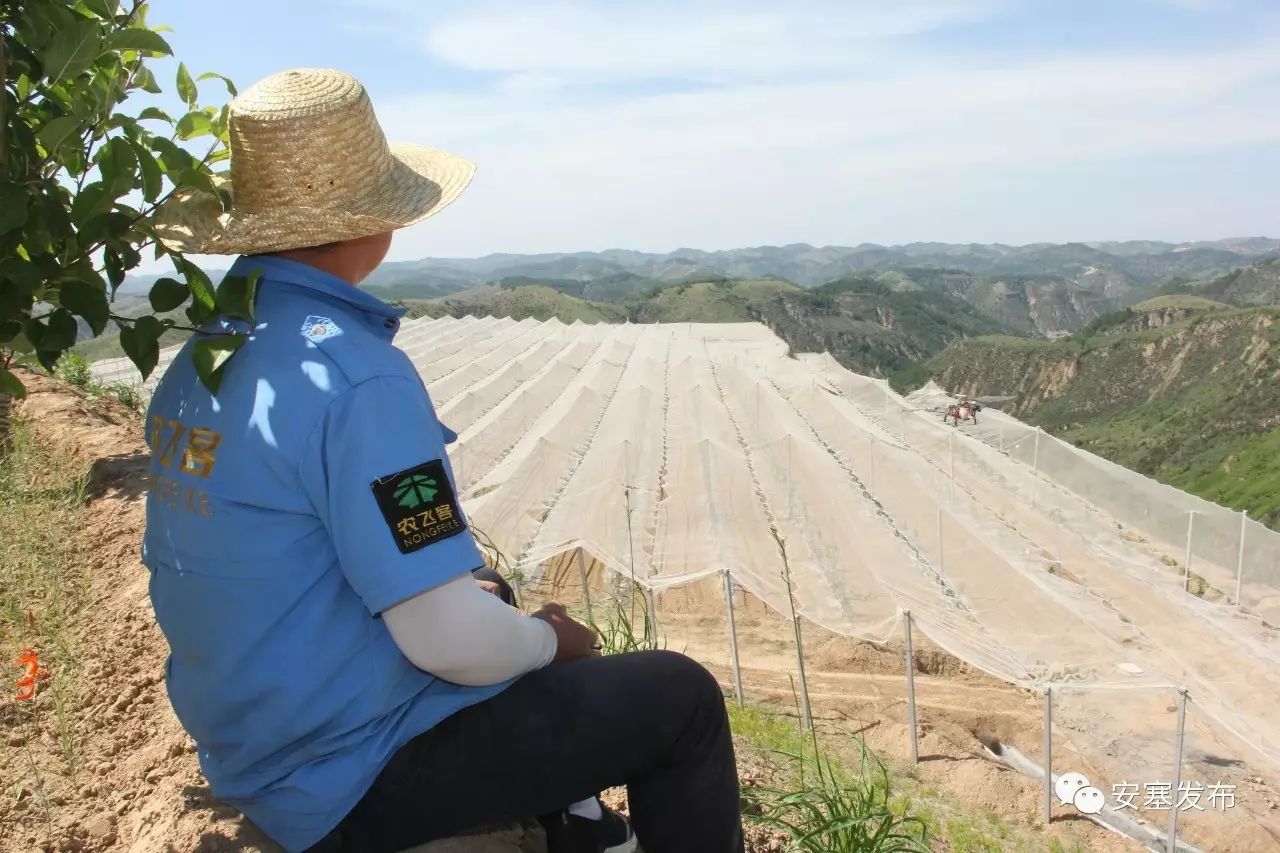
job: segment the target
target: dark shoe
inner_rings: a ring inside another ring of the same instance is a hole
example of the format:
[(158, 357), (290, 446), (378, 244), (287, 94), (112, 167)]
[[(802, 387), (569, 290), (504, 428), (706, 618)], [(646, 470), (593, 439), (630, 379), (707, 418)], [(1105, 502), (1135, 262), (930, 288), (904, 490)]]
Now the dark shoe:
[(546, 832), (548, 853), (633, 853), (637, 848), (637, 841), (626, 818), (602, 805), (602, 819), (593, 820), (572, 814), (565, 810), (539, 818)]

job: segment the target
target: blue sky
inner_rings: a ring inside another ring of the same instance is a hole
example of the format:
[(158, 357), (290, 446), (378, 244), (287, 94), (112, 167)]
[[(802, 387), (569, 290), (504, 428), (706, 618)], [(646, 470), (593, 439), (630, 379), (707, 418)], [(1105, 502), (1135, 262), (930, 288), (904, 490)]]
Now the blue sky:
[[(391, 258), (627, 248), (657, 251), (787, 243), (1024, 242), (1120, 239), (1193, 240), (1245, 235), (1280, 236), (1280, 4), (1270, 0), (864, 0), (777, 3), (650, 0), (643, 2), (412, 2), (408, 0), (224, 0), (216, 5), (152, 0), (151, 22), (173, 26), (170, 42), (192, 71), (219, 70), (244, 87), (270, 72), (303, 66), (341, 67), (364, 81), (389, 137), (448, 149), (479, 163), (474, 185), (450, 210), (397, 236)], [(168, 65), (156, 69), (162, 83), (173, 78)]]

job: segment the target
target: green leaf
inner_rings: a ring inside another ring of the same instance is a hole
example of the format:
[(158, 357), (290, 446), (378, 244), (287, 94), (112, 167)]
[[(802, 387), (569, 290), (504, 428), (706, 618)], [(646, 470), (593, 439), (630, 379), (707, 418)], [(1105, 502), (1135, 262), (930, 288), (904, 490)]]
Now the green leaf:
[(152, 138), (150, 142), (152, 150), (160, 155), (160, 164), (165, 174), (177, 185), (181, 185), (183, 174), (194, 166), (196, 162), (190, 153), (166, 138), (157, 136)]
[(228, 77), (212, 72), (207, 72), (198, 76), (195, 80), (200, 81), (208, 79), (218, 79), (222, 81), (226, 87), (228, 94), (233, 97), (237, 96), (238, 92), (233, 82)]
[(6, 394), (15, 398), (21, 398), (25, 397), (25, 388), (23, 384), (15, 375), (5, 368), (0, 367), (0, 393)]
[(81, 128), (82, 124), (81, 120), (73, 116), (60, 116), (49, 121), (37, 132), (36, 137), (41, 146), (48, 152), (55, 152), (66, 139), (74, 135), (78, 135), (77, 131)]
[(118, 196), (134, 188), (137, 159), (132, 146), (126, 138), (116, 136), (112, 138), (102, 148), (98, 160), (98, 165), (108, 193), (113, 196)]
[(193, 350), (193, 359), (198, 376), (209, 391), (214, 395), (218, 393), (225, 369), (231, 358), (243, 345), (248, 338), (238, 335), (211, 335), (198, 340)]
[(52, 86), (61, 80), (74, 78), (89, 67), (98, 57), (102, 49), (102, 29), (99, 22), (78, 16), (72, 26), (59, 29), (54, 35), (43, 55), (42, 62), (47, 80), (47, 86)]
[(159, 347), (158, 340), (166, 329), (154, 315), (146, 315), (137, 319), (129, 326), (122, 326), (120, 334), (120, 343), (126, 354), (138, 369), (144, 378), (148, 378), (158, 362)]
[(175, 257), (175, 263), (180, 271), (184, 276), (197, 302), (212, 310), (216, 304), (214, 288), (210, 280), (200, 267), (183, 257)]
[(67, 308), (59, 308), (49, 316), (43, 336), (36, 348), (41, 351), (60, 352), (73, 346), (76, 342), (78, 327), (72, 314)]
[(154, 311), (158, 313), (165, 313), (176, 309), (186, 302), (191, 293), (191, 289), (187, 284), (168, 277), (162, 277), (153, 283), (149, 296), (150, 302)]
[(125, 278), (125, 264), (121, 254), (109, 245), (104, 251), (104, 265), (111, 287), (112, 298)]
[(106, 38), (106, 47), (110, 50), (136, 50), (162, 54), (171, 56), (173, 52), (168, 43), (158, 34), (148, 29), (133, 27), (116, 31)]
[(192, 111), (183, 116), (178, 122), (176, 128), (178, 137), (184, 141), (212, 134), (213, 130), (211, 117), (202, 111)]
[(155, 158), (147, 148), (140, 143), (135, 143), (134, 150), (141, 176), (144, 201), (153, 202), (158, 197), (163, 188), (163, 174)]
[(147, 107), (140, 112), (137, 118), (141, 120), (151, 119), (163, 121), (171, 125), (175, 122), (166, 112), (156, 107)]
[(92, 11), (104, 18), (112, 19), (118, 10), (118, 5), (117, 0), (83, 0), (84, 4)]
[(261, 271), (255, 269), (248, 277), (238, 276), (227, 276), (218, 286), (216, 296), (216, 306), (219, 313), (228, 317), (253, 322), (254, 318), (254, 306), (257, 283), (261, 276)]
[(29, 213), (27, 196), (20, 186), (4, 179), (0, 179), (0, 235), (21, 227), (27, 222)]
[(109, 309), (104, 288), (96, 286), (80, 279), (68, 279), (61, 283), (59, 300), (62, 306), (85, 320), (89, 325), (95, 336), (102, 334), (109, 317)]
[(134, 72), (130, 88), (140, 89), (149, 93), (158, 94), (162, 91), (151, 70), (145, 67), (139, 68)]
[(22, 329), (22, 324), (15, 320), (6, 321), (0, 322), (0, 344), (7, 344), (20, 334)]
[(83, 228), (89, 220), (109, 210), (114, 200), (108, 193), (108, 188), (100, 181), (95, 181), (81, 189), (72, 203), (69, 215), (77, 228)]
[(177, 74), (176, 83), (179, 96), (184, 100), (190, 109), (194, 109), (197, 103), (198, 97), (198, 91), (195, 83), (192, 79), (184, 63), (180, 63)]

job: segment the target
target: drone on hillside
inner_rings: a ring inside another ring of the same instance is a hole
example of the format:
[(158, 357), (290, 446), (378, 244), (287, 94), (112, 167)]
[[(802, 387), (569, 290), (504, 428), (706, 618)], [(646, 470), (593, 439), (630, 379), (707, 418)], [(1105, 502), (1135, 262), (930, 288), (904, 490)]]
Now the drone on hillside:
[(975, 397), (964, 395), (957, 395), (956, 402), (948, 404), (943, 414), (943, 423), (950, 421), (953, 426), (957, 426), (962, 422), (972, 422), (975, 426), (977, 423), (977, 413), (982, 410), (984, 404), (1004, 402), (1014, 399), (1010, 396), (987, 395)]

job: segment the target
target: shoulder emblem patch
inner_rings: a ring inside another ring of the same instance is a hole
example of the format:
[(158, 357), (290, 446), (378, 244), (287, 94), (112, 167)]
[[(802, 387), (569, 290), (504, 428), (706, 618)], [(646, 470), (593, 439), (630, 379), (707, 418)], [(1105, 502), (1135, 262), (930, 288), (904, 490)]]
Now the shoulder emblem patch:
[(313, 343), (317, 343), (343, 334), (342, 329), (329, 318), (309, 314), (305, 319), (301, 329), (302, 336)]
[(466, 526), (442, 460), (433, 460), (418, 466), (374, 480), (371, 485), (375, 500), (401, 553), (407, 554), (466, 530)]

